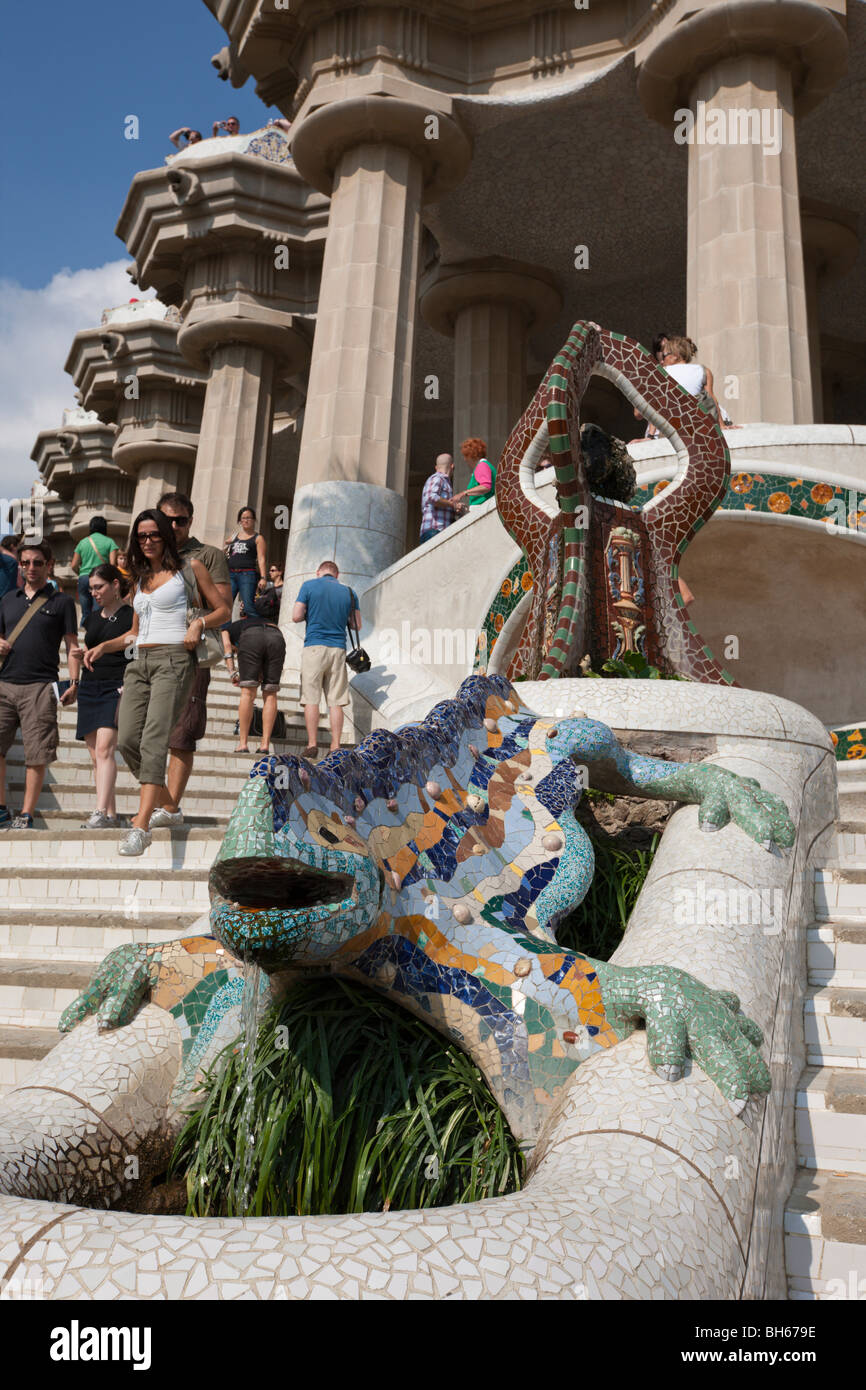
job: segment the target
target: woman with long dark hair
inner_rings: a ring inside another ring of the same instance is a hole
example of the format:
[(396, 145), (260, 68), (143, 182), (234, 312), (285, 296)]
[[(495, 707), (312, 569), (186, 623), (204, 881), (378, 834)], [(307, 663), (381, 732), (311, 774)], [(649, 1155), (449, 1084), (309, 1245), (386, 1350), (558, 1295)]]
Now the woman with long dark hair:
[(84, 622), (84, 645), (92, 660), (84, 663), (78, 691), (77, 739), (85, 742), (94, 768), (97, 806), (85, 824), (90, 829), (116, 828), (120, 825), (116, 811), (115, 789), (117, 772), (115, 754), (118, 739), (117, 713), (128, 663), (123, 652), (105, 653), (105, 644), (114, 638), (125, 635), (132, 627), (134, 609), (125, 601), (129, 586), (115, 566), (104, 562), (89, 574), (89, 586), (93, 609)]
[(254, 602), (258, 588), (266, 584), (266, 550), (264, 537), (256, 531), (257, 518), (253, 507), (243, 507), (238, 513), (238, 530), (226, 541), (226, 552), (229, 564), (232, 600), (240, 593), (247, 615), (254, 613)]
[[(150, 820), (164, 790), (169, 735), (187, 698), (196, 672), (196, 650), (205, 627), (220, 627), (230, 614), (205, 566), (195, 559), (184, 562), (178, 552), (170, 522), (163, 513), (150, 508), (137, 516), (132, 527), (127, 554), (135, 585), (131, 631), (102, 644), (102, 654), (122, 652), (132, 644), (134, 659), (130, 659), (119, 709), (118, 745), (122, 756), (141, 785), (139, 809), (118, 849), (122, 855), (141, 855), (151, 842)], [(188, 596), (184, 570), (198, 591), (200, 606), (210, 610), (187, 624)], [(84, 665), (93, 664), (94, 654), (88, 651)]]

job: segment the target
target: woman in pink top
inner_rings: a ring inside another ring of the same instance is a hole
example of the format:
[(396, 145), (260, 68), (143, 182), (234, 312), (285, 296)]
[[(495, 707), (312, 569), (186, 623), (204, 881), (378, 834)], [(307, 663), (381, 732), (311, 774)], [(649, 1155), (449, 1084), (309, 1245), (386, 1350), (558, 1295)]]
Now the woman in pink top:
[(463, 492), (455, 495), (452, 500), (456, 502), (466, 500), (470, 507), (482, 504), (494, 495), (496, 474), (496, 469), (486, 457), (487, 445), (481, 438), (470, 437), (461, 444), (461, 452), (466, 462), (474, 467), (467, 489)]

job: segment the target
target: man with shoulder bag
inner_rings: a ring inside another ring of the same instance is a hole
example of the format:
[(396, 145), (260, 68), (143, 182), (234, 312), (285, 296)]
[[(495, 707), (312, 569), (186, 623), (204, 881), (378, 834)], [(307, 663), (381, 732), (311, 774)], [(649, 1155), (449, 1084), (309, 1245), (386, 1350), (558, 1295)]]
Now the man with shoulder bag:
[[(73, 600), (47, 584), (52, 551), (46, 543), (22, 541), (17, 553), (25, 578), (24, 585), (13, 588), (0, 600), (0, 828), (30, 829), (48, 764), (56, 760), (58, 739), (57, 704), (70, 705), (76, 700), (82, 654), (77, 644), (77, 616)], [(25, 785), (21, 810), (14, 820), (6, 805), (6, 756), (20, 725), (24, 747)], [(59, 649), (65, 643), (70, 680), (69, 687), (59, 696)]]
[(344, 718), (344, 709), (350, 702), (348, 683), (346, 648), (346, 630), (360, 631), (362, 620), (357, 598), (353, 590), (338, 582), (339, 570), (334, 561), (324, 561), (319, 565), (315, 579), (303, 582), (293, 609), (292, 622), (306, 624), (301, 670), (301, 693), (308, 743), (302, 756), (312, 759), (318, 755), (317, 733), (321, 698), (323, 694), (328, 708), (332, 752), (340, 749)]

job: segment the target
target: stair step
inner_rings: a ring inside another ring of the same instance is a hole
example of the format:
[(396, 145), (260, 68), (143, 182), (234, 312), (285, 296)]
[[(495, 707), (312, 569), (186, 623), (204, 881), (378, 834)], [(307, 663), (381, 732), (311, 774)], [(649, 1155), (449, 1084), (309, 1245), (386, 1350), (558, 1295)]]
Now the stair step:
[(862, 1300), (866, 1295), (866, 1178), (850, 1174), (804, 1170), (799, 1172), (786, 1206), (784, 1225), (789, 1297), (795, 1300), (845, 1299)]
[(851, 1067), (866, 1067), (866, 990), (833, 986), (818, 986), (808, 988), (804, 1002), (804, 1026), (808, 1066)]
[(855, 860), (822, 867), (814, 870), (814, 899), (816, 916), (819, 920), (840, 917), (866, 916), (866, 865)]
[(866, 1069), (806, 1068), (799, 1082), (796, 1099), (795, 1126), (798, 1164), (803, 1168), (839, 1170), (866, 1176)]
[[(117, 848), (123, 832), (116, 829), (87, 831), (84, 836), (76, 829), (59, 836), (50, 829), (37, 829), (7, 832), (0, 835), (0, 878), (48, 871), (60, 874), (67, 872), (74, 876), (82, 877), (103, 867), (115, 868), (119, 859)], [(222, 827), (202, 828), (182, 826), (152, 830), (152, 844), (142, 857), (142, 869), (162, 872), (166, 866), (174, 873), (179, 869), (210, 867), (223, 837)]]
[(0, 1057), (18, 1059), (37, 1060), (45, 1056), (58, 1041), (61, 1035), (53, 1028), (28, 1028), (6, 1024), (0, 1024)]
[(0, 956), (5, 960), (27, 959), (74, 963), (85, 961), (97, 965), (109, 950), (123, 944), (160, 942), (190, 935), (196, 929), (195, 925), (208, 909), (194, 903), (167, 911), (164, 905), (130, 895), (128, 903), (115, 902), (102, 905), (82, 902), (64, 904), (62, 911), (47, 909), (44, 900), (34, 907), (13, 909), (5, 907), (0, 915)]
[(835, 919), (816, 923), (807, 930), (807, 955), (810, 984), (866, 988), (866, 920), (849, 919), (843, 920)]

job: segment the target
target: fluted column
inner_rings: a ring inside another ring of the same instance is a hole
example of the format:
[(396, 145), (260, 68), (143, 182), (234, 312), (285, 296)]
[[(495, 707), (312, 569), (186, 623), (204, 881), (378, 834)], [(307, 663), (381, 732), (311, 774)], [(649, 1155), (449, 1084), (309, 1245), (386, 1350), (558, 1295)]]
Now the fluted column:
[(457, 470), (454, 478), (459, 489), (466, 485), (470, 473), (460, 455), (460, 443), (469, 436), (484, 438), (491, 458), (498, 459), (510, 432), (526, 406), (527, 355), (529, 332), (539, 323), (545, 324), (557, 314), (562, 301), (552, 276), (545, 270), (492, 256), (484, 260), (437, 267), (423, 282), (420, 304), (422, 316), (435, 330), (454, 337), (454, 392), (453, 449)]
[(325, 558), (335, 559), (345, 580), (360, 590), (402, 554), (405, 532), (407, 469), (421, 203), (460, 181), (469, 163), (469, 143), (449, 112), (450, 102), (429, 92), (419, 94), (409, 83), (389, 83), (396, 94), (384, 95), (361, 79), (346, 86), (352, 93), (308, 113), (293, 132), (293, 156), (303, 178), (332, 197), (319, 294), (318, 311), (286, 564), (286, 630), (291, 634), (289, 609), (299, 586)]
[[(177, 344), (188, 371), (206, 383), (191, 485), (196, 534), (206, 542), (221, 546), (244, 505), (255, 507), (266, 530), (269, 518), (261, 516), (265, 496), (276, 383), (302, 372), (309, 360), (311, 334), (305, 318), (314, 311), (320, 245), (325, 233), (327, 203), (304, 184), (289, 157), (284, 135), (276, 130), (238, 137), (243, 149), (217, 139), (196, 144), (173, 158), (169, 169), (146, 171), (134, 179), (117, 230), (136, 259), (137, 283), (154, 289), (180, 308)], [(141, 483), (156, 483), (161, 465), (179, 460), (153, 459), (154, 475)]]
[(688, 332), (698, 343), (700, 359), (713, 370), (720, 383), (728, 376), (736, 377), (738, 394), (729, 407), (738, 422), (806, 423), (812, 420), (812, 393), (797, 170), (795, 118), (816, 105), (844, 73), (848, 41), (836, 15), (812, 0), (727, 0), (723, 3), (676, 5), (665, 27), (638, 51), (640, 96), (649, 115), (676, 129), (678, 141), (689, 143), (687, 318)]
[(153, 299), (132, 301), (103, 312), (101, 327), (77, 333), (65, 367), (77, 385), (79, 398), (115, 429), (112, 454), (114, 465), (133, 480), (134, 492), (131, 503), (133, 516), (153, 505), (168, 490), (188, 491), (195, 463), (206, 374), (185, 362), (178, 347), (179, 311)]
[(198, 535), (220, 546), (241, 507), (252, 506), (261, 517), (268, 452), (273, 420), (273, 394), (274, 362), (271, 354), (249, 343), (229, 342), (214, 348), (210, 361), (211, 368), (203, 412), (196, 470), (191, 493)]

